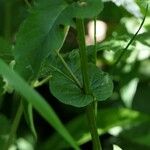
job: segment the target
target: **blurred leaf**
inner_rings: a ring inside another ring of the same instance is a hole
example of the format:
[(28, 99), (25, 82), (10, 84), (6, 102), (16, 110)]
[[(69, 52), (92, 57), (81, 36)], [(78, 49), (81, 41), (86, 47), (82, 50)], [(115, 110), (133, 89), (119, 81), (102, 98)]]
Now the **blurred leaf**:
[(134, 97), (133, 102), (132, 108), (139, 111), (149, 114), (150, 114), (150, 108), (149, 110), (150, 102), (149, 100), (150, 96), (150, 87), (149, 80), (144, 81), (146, 82), (140, 82), (137, 89)]
[(136, 92), (137, 87), (139, 80), (138, 78), (134, 78), (130, 81), (128, 81), (130, 82), (126, 84), (120, 89), (121, 97), (123, 101), (126, 106), (126, 107), (131, 108), (132, 107), (132, 103), (134, 96)]
[(150, 32), (144, 32), (144, 33), (137, 35), (136, 39), (142, 43), (150, 47), (150, 37), (149, 39)]
[(136, 0), (107, 0), (105, 1), (110, 1), (114, 2), (117, 6), (122, 6), (124, 8), (130, 13), (136, 17), (141, 17), (142, 15), (140, 9), (140, 8), (135, 1)]
[(0, 61), (0, 74), (2, 74), (9, 82), (14, 88), (14, 89), (22, 95), (28, 102), (32, 104), (35, 109), (39, 112), (41, 116), (59, 132), (66, 141), (68, 141), (69, 144), (76, 149), (79, 149), (72, 137), (68, 132), (59, 119), (50, 105), (49, 106), (44, 98), (43, 98), (33, 89), (16, 73), (12, 70), (1, 60)]
[(113, 145), (113, 150), (122, 150), (119, 146), (115, 145)]
[(123, 131), (120, 135), (120, 137), (124, 139), (124, 141), (127, 141), (125, 142), (129, 141), (138, 145), (142, 148), (142, 146), (145, 150), (144, 146), (145, 147), (148, 149), (149, 148), (150, 150), (150, 131), (149, 127), (150, 125), (150, 121), (146, 122), (145, 122), (139, 125), (137, 125)]
[[(108, 108), (106, 109), (102, 109), (98, 111), (97, 118), (97, 123), (99, 135), (105, 134), (106, 133), (112, 128), (118, 126), (122, 127), (122, 128), (130, 126), (131, 127), (146, 121), (149, 120), (149, 116), (139, 113), (139, 112), (128, 109), (120, 108)], [(78, 142), (81, 145), (91, 140), (91, 137), (89, 133), (87, 119), (86, 121), (86, 116), (82, 115), (75, 118), (69, 122), (66, 126), (69, 131), (70, 131), (74, 137)], [(42, 144), (42, 146), (36, 148), (40, 150), (42, 148), (45, 150), (53, 149), (58, 150), (64, 150), (68, 148), (69, 147), (68, 144), (63, 141), (60, 140), (60, 136), (56, 133), (54, 135), (49, 138), (46, 142)]]

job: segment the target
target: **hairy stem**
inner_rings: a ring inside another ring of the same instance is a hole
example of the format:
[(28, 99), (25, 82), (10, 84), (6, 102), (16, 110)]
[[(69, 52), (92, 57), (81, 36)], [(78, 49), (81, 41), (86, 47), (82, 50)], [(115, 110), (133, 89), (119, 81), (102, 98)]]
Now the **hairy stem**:
[[(79, 51), (80, 55), (81, 67), (83, 82), (83, 89), (86, 95), (91, 94), (90, 89), (89, 83), (88, 66), (87, 55), (85, 41), (85, 36), (84, 21), (81, 19), (76, 19), (76, 24), (78, 35)], [(97, 130), (96, 124), (96, 120), (94, 108), (94, 100), (93, 103), (89, 104), (87, 107), (86, 112), (89, 123), (89, 126), (92, 138), (93, 145), (93, 149), (96, 150), (101, 150), (101, 146)]]

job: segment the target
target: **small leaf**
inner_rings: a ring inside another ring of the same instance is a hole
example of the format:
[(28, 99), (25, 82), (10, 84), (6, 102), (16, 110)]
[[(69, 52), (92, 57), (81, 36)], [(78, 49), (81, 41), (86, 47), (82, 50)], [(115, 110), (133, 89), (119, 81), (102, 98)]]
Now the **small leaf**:
[(102, 0), (84, 0), (75, 2), (71, 1), (73, 2), (69, 2), (68, 1), (69, 5), (61, 14), (59, 18), (59, 20), (58, 18), (60, 24), (70, 25), (74, 27), (75, 27), (74, 18), (83, 18), (81, 19), (88, 18), (92, 18), (98, 15), (103, 9), (103, 4)]
[[(94, 100), (101, 101), (106, 99), (111, 96), (113, 88), (113, 84), (111, 79), (108, 74), (105, 73), (101, 71), (95, 66), (93, 64), (89, 64), (89, 77), (90, 83), (91, 95), (86, 95), (83, 91), (83, 89), (76, 85), (76, 84), (73, 80), (73, 79), (63, 72), (62, 71), (54, 70), (53, 70), (52, 74), (52, 78), (50, 81), (50, 89), (52, 93), (57, 99), (66, 104), (71, 105), (77, 107), (82, 107), (86, 106)], [(82, 82), (82, 80), (81, 71), (79, 67), (74, 73), (80, 82), (81, 84)]]

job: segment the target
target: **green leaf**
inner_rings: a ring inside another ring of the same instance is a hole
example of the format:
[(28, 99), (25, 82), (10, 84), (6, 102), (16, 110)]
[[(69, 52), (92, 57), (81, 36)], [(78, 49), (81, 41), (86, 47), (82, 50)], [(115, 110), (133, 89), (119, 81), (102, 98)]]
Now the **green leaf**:
[(68, 132), (59, 119), (50, 105), (49, 106), (44, 98), (43, 98), (33, 89), (15, 72), (8, 67), (1, 59), (0, 61), (0, 74), (4, 76), (14, 88), (17, 92), (21, 94), (27, 101), (33, 105), (33, 106), (47, 122), (53, 126), (70, 145), (76, 149), (79, 150), (79, 149), (72, 137)]
[[(88, 95), (84, 94), (83, 89), (78, 86), (73, 80), (73, 79), (66, 74), (60, 70), (57, 69), (53, 70), (52, 75), (52, 77), (50, 81), (50, 89), (52, 93), (57, 99), (66, 104), (71, 105), (77, 107), (83, 107), (87, 105), (93, 101), (94, 100), (101, 101), (106, 99), (111, 96), (113, 88), (113, 84), (111, 79), (108, 74), (107, 74), (103, 72), (95, 66), (93, 64), (89, 64), (89, 77), (90, 83), (91, 95)], [(82, 80), (81, 71), (79, 67), (77, 71), (76, 69), (75, 72), (73, 72), (81, 83), (82, 83)]]
[(16, 62), (16, 70), (26, 79), (32, 79), (36, 78), (43, 59), (55, 50), (59, 49), (62, 45), (63, 40), (66, 33), (66, 29), (61, 29), (56, 23), (57, 19), (61, 13), (67, 6), (67, 5), (63, 0), (55, 1), (51, 0), (49, 1), (45, 0), (41, 2), (41, 1), (38, 0), (35, 6), (31, 11), (30, 9), (30, 14), (21, 26), (18, 35), (17, 33), (17, 38), (16, 45), (14, 51), (15, 58)]
[(150, 149), (150, 133), (149, 129), (150, 123), (150, 119), (149, 121), (141, 123), (142, 124), (138, 124), (135, 126), (130, 127), (126, 129), (119, 135), (120, 139), (121, 139), (125, 140), (123, 141), (129, 143), (133, 143), (139, 147), (138, 149), (142, 148), (148, 150), (146, 149)]
[[(102, 2), (99, 0), (89, 0), (85, 2), (80, 2), (83, 3), (87, 3), (82, 6), (79, 2), (75, 2), (69, 5), (63, 0), (55, 1), (51, 0), (49, 1), (45, 0), (41, 2), (41, 1), (37, 0), (33, 9), (30, 10), (30, 14), (29, 16), (24, 22), (21, 26), (18, 35), (17, 33), (17, 38), (16, 45), (14, 51), (15, 58), (16, 62), (16, 69), (24, 78), (28, 80), (29, 79), (31, 80), (37, 77), (37, 73), (38, 73), (42, 62), (47, 56), (53, 53), (55, 53), (54, 50), (59, 50), (61, 47), (64, 41), (65, 35), (66, 37), (66, 31), (69, 29), (64, 27), (66, 26), (59, 26), (66, 24), (67, 20), (69, 21), (69, 25), (70, 25), (74, 17), (93, 17), (99, 14), (103, 7)], [(70, 17), (67, 17), (69, 13)], [(62, 20), (64, 19), (62, 18), (68, 18), (66, 19)]]
[(92, 18), (98, 15), (103, 9), (103, 4), (101, 0), (81, 0), (83, 1), (73, 2), (71, 5), (67, 10), (68, 13), (71, 13), (73, 18), (75, 17), (80, 18)]

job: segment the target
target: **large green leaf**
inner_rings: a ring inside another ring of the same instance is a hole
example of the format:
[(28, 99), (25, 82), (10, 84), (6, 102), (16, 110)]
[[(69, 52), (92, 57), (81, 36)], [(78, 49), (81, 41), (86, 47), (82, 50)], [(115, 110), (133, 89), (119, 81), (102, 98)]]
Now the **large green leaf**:
[[(63, 0), (55, 1), (51, 0), (49, 1), (45, 0), (43, 1), (37, 1), (36, 5), (35, 6), (31, 11), (30, 9), (30, 14), (28, 18), (24, 21), (20, 28), (19, 32), (17, 35), (17, 40), (14, 52), (16, 63), (16, 69), (25, 79), (29, 79), (35, 78), (39, 70), (41, 63), (46, 56), (51, 52), (51, 50), (59, 49), (60, 45), (62, 45), (58, 39), (56, 42), (55, 34), (53, 33), (57, 32), (56, 33), (60, 34), (60, 31), (58, 32), (57, 30), (62, 30), (57, 28), (56, 24), (55, 24), (58, 17), (61, 13), (67, 6), (67, 5)], [(61, 41), (62, 43), (65, 33), (64, 31), (63, 37), (62, 34), (60, 35), (62, 39)], [(55, 25), (55, 31), (53, 29), (53, 25)], [(58, 43), (56, 44), (53, 43)]]
[(79, 149), (72, 137), (68, 132), (59, 119), (50, 105), (49, 106), (44, 98), (43, 98), (33, 89), (15, 72), (8, 67), (1, 59), (0, 61), (0, 74), (2, 75), (8, 80), (9, 84), (13, 86), (15, 90), (21, 94), (28, 102), (32, 104), (35, 109), (40, 113), (40, 115), (54, 127), (70, 145), (76, 149)]
[[(50, 81), (50, 89), (52, 93), (57, 99), (66, 104), (67, 104), (78, 107), (83, 107), (87, 105), (93, 101), (93, 100), (100, 101), (104, 100), (111, 96), (113, 88), (112, 80), (111, 79), (109, 75), (103, 72), (95, 66), (93, 64), (89, 64), (89, 68), (88, 66), (89, 72), (89, 76), (91, 93), (90, 95), (86, 95), (83, 91), (82, 87), (80, 87), (74, 82), (72, 78), (60, 70), (56, 69), (55, 68), (52, 72), (52, 77)], [(79, 67), (77, 71), (76, 69), (74, 73), (82, 85), (82, 80), (81, 71)]]
[[(80, 1), (74, 2), (69, 6), (71, 7), (68, 7), (65, 13), (65, 15), (66, 15), (69, 17), (69, 16), (73, 18), (77, 17), (78, 18), (91, 18), (96, 16), (102, 11), (103, 7), (103, 5), (102, 0), (82, 0)], [(67, 15), (67, 13), (69, 13), (69, 15)]]
[[(89, 0), (86, 2), (81, 2), (83, 3), (87, 3), (82, 6), (79, 2), (75, 2), (69, 5), (68, 3), (63, 0), (56, 1), (52, 0), (48, 1), (46, 0), (42, 0), (44, 1), (37, 0), (34, 7), (30, 10), (30, 14), (29, 16), (24, 22), (21, 26), (19, 32), (17, 36), (17, 40), (14, 52), (16, 63), (16, 70), (26, 79), (33, 79), (36, 77), (42, 62), (45, 58), (47, 56), (56, 50), (60, 49), (64, 41), (64, 39), (66, 35), (66, 28), (63, 26), (59, 26), (63, 24), (68, 24), (67, 21), (68, 19), (70, 25), (74, 17), (92, 17), (97, 15), (102, 9), (102, 2), (98, 0)], [(66, 17), (68, 16), (69, 13), (70, 17)], [(66, 19), (62, 20), (64, 19), (62, 18), (68, 18)]]

